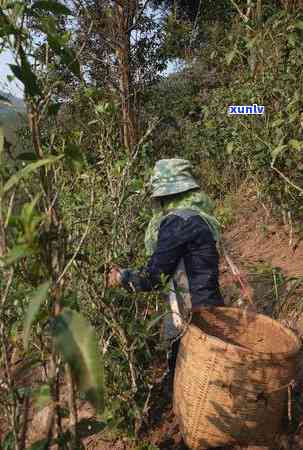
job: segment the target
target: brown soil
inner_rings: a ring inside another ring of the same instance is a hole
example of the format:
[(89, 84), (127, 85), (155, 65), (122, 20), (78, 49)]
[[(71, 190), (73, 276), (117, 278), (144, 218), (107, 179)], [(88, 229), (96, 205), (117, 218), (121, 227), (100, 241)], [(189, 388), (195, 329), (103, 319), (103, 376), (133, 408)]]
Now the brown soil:
[(284, 274), (290, 277), (303, 277), (303, 237), (294, 232), (294, 226), (288, 221), (286, 225), (279, 223), (273, 219), (271, 212), (267, 207), (258, 201), (254, 192), (248, 189), (240, 194), (235, 217), (234, 224), (227, 229), (224, 236), (226, 241), (244, 265), (266, 262), (274, 267), (278, 267), (282, 270)]

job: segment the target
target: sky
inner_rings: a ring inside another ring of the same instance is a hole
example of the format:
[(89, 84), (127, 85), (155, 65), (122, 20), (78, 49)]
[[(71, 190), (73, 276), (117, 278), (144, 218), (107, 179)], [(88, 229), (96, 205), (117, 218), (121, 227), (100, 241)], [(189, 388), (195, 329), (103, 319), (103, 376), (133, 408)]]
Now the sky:
[(9, 64), (14, 64), (12, 54), (8, 51), (3, 51), (0, 55), (0, 90), (13, 95), (22, 99), (23, 95), (23, 91), (21, 83), (16, 81), (9, 82), (7, 79), (7, 75), (13, 75), (10, 69)]
[[(0, 54), (0, 91), (11, 94), (19, 98), (23, 98), (23, 88), (21, 83), (16, 80), (9, 82), (7, 79), (7, 75), (13, 75), (10, 69), (9, 64), (14, 64), (12, 55), (9, 51), (5, 51)], [(163, 74), (168, 75), (178, 69), (178, 62), (170, 62), (166, 70)]]

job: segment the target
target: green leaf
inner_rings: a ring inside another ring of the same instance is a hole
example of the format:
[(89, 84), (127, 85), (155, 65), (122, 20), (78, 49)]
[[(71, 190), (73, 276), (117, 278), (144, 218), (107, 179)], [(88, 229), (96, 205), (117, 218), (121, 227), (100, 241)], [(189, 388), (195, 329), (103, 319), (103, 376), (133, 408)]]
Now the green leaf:
[(18, 0), (10, 2), (9, 3), (5, 5), (5, 9), (11, 9), (12, 11), (11, 15), (14, 17), (15, 23), (17, 18), (18, 19), (22, 17), (26, 8), (26, 2), (22, 1), (23, 0), (17, 1)]
[(281, 126), (285, 122), (284, 119), (280, 118), (279, 118), (275, 120), (274, 120), (271, 125), (273, 129), (274, 128), (277, 128)]
[(281, 144), (274, 148), (271, 152), (272, 159), (272, 163), (270, 164), (274, 165), (275, 161), (280, 154), (284, 151), (285, 148), (287, 148), (287, 145)]
[(72, 15), (72, 13), (70, 9), (61, 3), (58, 2), (54, 0), (37, 0), (33, 5), (31, 9), (34, 10), (41, 10), (45, 12), (49, 12), (56, 15)]
[(64, 41), (59, 34), (50, 34), (46, 37), (48, 38), (48, 43), (49, 45), (56, 54), (60, 55), (62, 52), (64, 48)]
[(61, 105), (61, 103), (57, 102), (59, 103), (54, 103), (49, 105), (48, 108), (48, 113), (51, 115), (56, 116), (58, 113), (60, 109)]
[(258, 35), (253, 38), (248, 40), (246, 46), (248, 49), (252, 49), (255, 45), (256, 42), (258, 38)]
[(303, 142), (301, 141), (299, 141), (295, 139), (291, 139), (288, 143), (294, 150), (301, 150), (303, 145)]
[(291, 159), (287, 158), (285, 162), (287, 167), (289, 168), (293, 167), (293, 165), (294, 161)]
[(25, 93), (30, 96), (34, 97), (41, 94), (41, 92), (37, 78), (31, 67), (23, 50), (20, 48), (19, 52), (20, 54), (21, 65), (10, 65), (10, 67), (15, 76), (23, 83), (25, 89)]
[(63, 308), (67, 308), (78, 311), (79, 313), (79, 304), (77, 296), (75, 294), (71, 294), (67, 296), (62, 298), (61, 300), (61, 304)]
[(28, 342), (32, 325), (39, 310), (43, 301), (45, 300), (50, 286), (50, 282), (46, 282), (38, 287), (31, 299), (28, 308), (25, 318), (24, 322), (23, 341), (26, 350), (28, 346)]
[(63, 36), (61, 36), (50, 34), (52, 35), (48, 35), (48, 42), (53, 51), (61, 58), (61, 63), (69, 68), (69, 69), (75, 76), (80, 77), (81, 74), (79, 61), (78, 63), (77, 58), (75, 53), (69, 48), (65, 46), (65, 41)]
[(216, 125), (215, 121), (210, 119), (210, 120), (205, 121), (204, 124), (205, 128), (209, 129), (217, 127), (216, 126)]
[(37, 230), (38, 227), (42, 219), (42, 214), (38, 214), (35, 210), (36, 205), (42, 194), (38, 193), (32, 201), (23, 205), (19, 218), (24, 230), (23, 242), (24, 241), (31, 247), (34, 242)]
[(35, 442), (29, 447), (25, 450), (45, 450), (46, 446), (48, 440), (47, 439), (43, 439)]
[(72, 73), (77, 77), (79, 78), (81, 76), (80, 65), (77, 59), (77, 57), (75, 53), (69, 48), (65, 48), (63, 52), (62, 53), (61, 60), (63, 64), (67, 66)]
[(12, 34), (17, 34), (18, 32), (16, 28), (10, 22), (9, 18), (4, 13), (1, 8), (0, 10), (0, 37), (3, 38)]
[(20, 259), (30, 255), (31, 254), (31, 250), (28, 246), (27, 244), (17, 244), (10, 250), (9, 251), (2, 259), (5, 265), (5, 266), (13, 264), (19, 260)]
[(229, 142), (226, 147), (226, 151), (228, 155), (231, 155), (233, 151), (233, 143), (231, 142)]
[(162, 314), (153, 319), (150, 320), (147, 325), (146, 330), (149, 331), (150, 331), (150, 329), (154, 327), (158, 322), (168, 315), (168, 312), (166, 312)]
[(15, 8), (16, 6), (20, 6), (23, 5), (24, 7), (24, 3), (20, 0), (21, 1), (15, 0), (7, 3), (6, 2), (5, 9), (7, 10), (11, 10)]
[(294, 33), (290, 33), (287, 38), (289, 44), (293, 47), (295, 47), (297, 42), (298, 37), (297, 33), (293, 32)]
[(153, 444), (148, 443), (145, 443), (141, 444), (133, 450), (159, 450), (159, 447), (153, 445)]
[(38, 193), (31, 202), (27, 202), (23, 205), (22, 210), (20, 216), (21, 221), (25, 224), (31, 222), (31, 221), (33, 218), (34, 214), (34, 210), (39, 199), (40, 199), (41, 195), (42, 194)]
[(301, 20), (302, 21), (297, 21), (295, 24), (295, 28), (302, 30), (303, 30), (303, 21)]
[(69, 166), (74, 169), (79, 169), (85, 165), (85, 160), (83, 156), (83, 154), (80, 147), (75, 144), (67, 144), (65, 147), (64, 151), (65, 155), (66, 158), (65, 158)]
[(97, 91), (95, 87), (88, 87), (84, 89), (84, 94), (85, 96), (90, 98), (95, 97), (93, 96), (97, 94)]
[(38, 409), (42, 409), (46, 406), (48, 405), (51, 400), (51, 392), (50, 387), (48, 384), (44, 384), (36, 388), (32, 393), (32, 395), (35, 405)]
[(79, 313), (68, 308), (64, 308), (60, 315), (55, 318), (53, 331), (53, 335), (57, 351), (62, 354), (65, 360), (70, 366), (72, 373), (80, 391), (84, 392), (86, 396), (98, 413), (102, 413), (104, 409), (104, 386), (103, 363), (98, 347), (97, 337), (94, 330), (86, 319)]
[[(12, 34), (17, 34), (17, 30), (11, 25), (5, 24), (1, 24), (1, 20), (0, 21), (0, 37), (3, 38)], [(0, 18), (1, 19), (1, 16)]]
[(11, 69), (15, 76), (16, 77), (24, 84), (24, 76), (23, 78), (21, 67), (20, 67), (16, 65), (9, 65)]
[(109, 108), (109, 103), (107, 102), (103, 102), (98, 104), (95, 106), (95, 111), (98, 113), (102, 114), (107, 112)]
[(8, 431), (10, 432), (6, 433), (1, 443), (3, 450), (12, 450), (15, 446), (15, 441), (13, 431)]
[(53, 16), (42, 16), (42, 17), (38, 15), (38, 23), (37, 25), (39, 29), (43, 32), (48, 35), (51, 34), (56, 33), (57, 29), (57, 18)]
[(235, 56), (237, 52), (236, 50), (232, 50), (232, 51), (226, 54), (225, 57), (227, 64), (228, 65), (230, 65)]
[(63, 155), (61, 155), (57, 157), (52, 157), (40, 160), (29, 164), (25, 167), (20, 170), (7, 181), (3, 187), (3, 193), (5, 193), (13, 187), (23, 178), (24, 178), (35, 171), (40, 167), (52, 164), (57, 161), (63, 157)]
[(37, 159), (37, 155), (33, 152), (23, 152), (25, 153), (21, 153), (15, 157), (18, 158), (16, 159), (27, 161), (36, 161)]
[(138, 178), (134, 178), (131, 183), (132, 190), (136, 193), (140, 193), (142, 191), (143, 187), (143, 180)]

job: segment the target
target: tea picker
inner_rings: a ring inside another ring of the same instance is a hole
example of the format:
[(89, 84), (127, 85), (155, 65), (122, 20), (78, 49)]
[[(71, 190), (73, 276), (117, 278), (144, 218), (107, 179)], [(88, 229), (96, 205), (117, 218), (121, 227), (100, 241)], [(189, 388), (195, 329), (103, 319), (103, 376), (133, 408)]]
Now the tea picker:
[(172, 312), (165, 318), (165, 338), (172, 341), (172, 353), (170, 361), (171, 372), (173, 373), (179, 344), (178, 336), (182, 327), (182, 323), (188, 320), (191, 314), (207, 306), (222, 306), (224, 302), (220, 292), (218, 279), (219, 273), (219, 257), (216, 245), (219, 239), (219, 223), (213, 215), (214, 206), (211, 200), (200, 188), (192, 174), (192, 167), (189, 161), (181, 159), (163, 159), (156, 163), (151, 180), (151, 197), (155, 200), (153, 214), (146, 231), (145, 238), (146, 253), (149, 258), (145, 267), (138, 270), (113, 267), (108, 276), (108, 287), (114, 287), (120, 285), (129, 289), (145, 291), (163, 288), (163, 278), (169, 279), (169, 287), (167, 296)]

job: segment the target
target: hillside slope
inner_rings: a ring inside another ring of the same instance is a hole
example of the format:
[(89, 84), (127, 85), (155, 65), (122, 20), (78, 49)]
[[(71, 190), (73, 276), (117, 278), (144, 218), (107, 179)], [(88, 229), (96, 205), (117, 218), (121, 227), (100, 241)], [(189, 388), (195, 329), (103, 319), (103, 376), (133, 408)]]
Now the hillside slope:
[[(233, 223), (227, 227), (224, 233), (225, 244), (231, 257), (241, 271), (246, 274), (253, 293), (253, 298), (258, 310), (282, 321), (286, 326), (290, 326), (299, 336), (303, 336), (303, 313), (301, 312), (303, 303), (303, 242), (298, 234), (291, 232), (291, 227), (278, 222), (266, 205), (262, 205), (252, 190), (245, 185), (236, 195), (232, 202), (234, 206)], [(88, 437), (84, 440), (87, 449), (96, 450), (187, 450), (182, 441), (177, 422), (172, 411), (171, 398), (165, 385), (160, 383), (153, 388), (148, 422), (142, 434), (141, 446), (135, 445), (132, 440), (124, 439), (113, 439), (103, 427), (101, 422), (96, 421), (91, 407), (85, 402), (81, 402), (79, 415), (81, 435)], [(281, 430), (282, 435), (276, 445), (275, 450), (303, 450), (303, 438), (300, 434), (299, 424), (303, 418), (301, 387), (303, 377), (300, 376), (293, 406), (295, 413), (294, 424)], [(240, 292), (223, 257), (221, 263), (221, 285), (227, 305), (238, 301)], [(31, 437), (33, 441), (38, 438), (37, 433), (38, 425), (47, 415), (45, 411), (33, 416), (33, 420)], [(165, 360), (160, 367), (155, 368), (159, 375), (163, 374), (165, 369)], [(237, 448), (228, 448), (219, 450), (240, 450)]]
[[(11, 95), (7, 95), (4, 92), (0, 91), (0, 127), (3, 127), (6, 140), (11, 144), (15, 144), (16, 140), (16, 132), (25, 122), (25, 114), (26, 110), (25, 105), (23, 100), (18, 98)], [(2, 100), (1, 97), (5, 97), (9, 101)]]
[(265, 263), (277, 268), (280, 268), (287, 277), (303, 277), (303, 235), (295, 232), (295, 225), (291, 222), (291, 218), (287, 217), (284, 224), (274, 219), (269, 208), (258, 200), (254, 191), (249, 189), (242, 190), (238, 195), (238, 206), (235, 212), (234, 221), (233, 225), (227, 228), (224, 235), (226, 240), (230, 244), (234, 251), (244, 263), (254, 264), (261, 263)]

